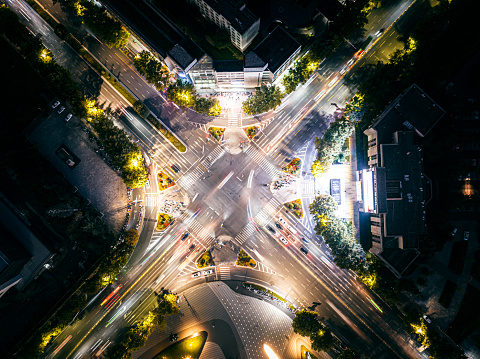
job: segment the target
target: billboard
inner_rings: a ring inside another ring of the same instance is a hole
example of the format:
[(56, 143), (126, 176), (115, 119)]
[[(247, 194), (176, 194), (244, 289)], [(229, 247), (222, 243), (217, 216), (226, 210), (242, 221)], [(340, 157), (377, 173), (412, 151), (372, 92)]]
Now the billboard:
[(330, 194), (335, 200), (338, 205), (342, 204), (341, 203), (341, 194), (340, 179), (331, 179), (330, 182)]

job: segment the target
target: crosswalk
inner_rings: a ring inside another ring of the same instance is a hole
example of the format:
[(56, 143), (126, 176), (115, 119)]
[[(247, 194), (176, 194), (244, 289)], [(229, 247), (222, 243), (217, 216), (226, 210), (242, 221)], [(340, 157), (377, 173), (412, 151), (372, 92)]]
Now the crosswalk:
[[(258, 225), (263, 226), (270, 222), (276, 214), (278, 210), (282, 208), (282, 204), (275, 198), (273, 197), (257, 214), (254, 218), (254, 220)], [(249, 238), (254, 234), (256, 230), (255, 225), (251, 220), (237, 235), (234, 239), (241, 245)]]
[(239, 127), (240, 125), (240, 114), (238, 113), (231, 113), (233, 114), (228, 114), (227, 119), (228, 117), (228, 127)]
[(204, 174), (213, 164), (217, 159), (221, 157), (225, 152), (223, 148), (217, 145), (210, 154), (199, 163), (197, 167), (183, 175), (177, 182), (179, 185), (185, 189), (189, 188), (204, 175)]
[(230, 272), (230, 267), (220, 267), (216, 269), (219, 275), (219, 279), (222, 280), (229, 280), (231, 279)]
[(198, 240), (200, 240), (207, 248), (214, 240), (214, 239), (208, 231), (195, 219), (189, 224), (188, 230), (193, 233)]
[(271, 274), (274, 274), (277, 273), (264, 264), (260, 262), (257, 262), (257, 267), (256, 269), (263, 272)]
[(250, 145), (245, 149), (245, 153), (264, 170), (268, 174), (273, 178), (281, 172), (265, 158), (266, 154), (258, 150), (255, 145)]
[(306, 180), (303, 180), (302, 183), (302, 196), (307, 197), (314, 196), (315, 194), (315, 182), (311, 180), (310, 181)]

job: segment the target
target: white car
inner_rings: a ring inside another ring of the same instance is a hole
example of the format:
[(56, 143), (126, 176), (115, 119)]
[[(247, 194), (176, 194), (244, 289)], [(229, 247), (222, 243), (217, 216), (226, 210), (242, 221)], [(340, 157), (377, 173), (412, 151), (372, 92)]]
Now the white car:
[(196, 272), (192, 274), (192, 278), (196, 278), (200, 276), (201, 273), (200, 272)]
[(56, 108), (59, 104), (60, 106), (60, 101), (56, 101), (52, 106), (52, 109)]
[(71, 119), (72, 115), (71, 113), (66, 116), (65, 121), (67, 121), (67, 122)]
[(214, 273), (214, 270), (212, 269), (207, 270), (203, 271), (203, 275), (209, 275)]
[(65, 107), (63, 106), (61, 107), (60, 108), (57, 112), (59, 114), (61, 114), (65, 109)]
[(286, 244), (287, 246), (288, 242), (285, 238), (281, 237), (280, 240), (285, 246)]
[(280, 217), (278, 219), (280, 223), (285, 224), (286, 224), (286, 221), (284, 220)]
[(426, 315), (423, 315), (423, 318), (426, 322), (430, 324), (432, 322), (430, 318)]

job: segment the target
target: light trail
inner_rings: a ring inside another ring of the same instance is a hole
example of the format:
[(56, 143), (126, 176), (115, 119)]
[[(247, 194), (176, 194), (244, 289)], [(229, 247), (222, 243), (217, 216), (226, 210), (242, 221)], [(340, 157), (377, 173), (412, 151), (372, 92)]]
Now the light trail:
[(222, 188), (231, 177), (232, 177), (234, 173), (232, 170), (225, 178), (217, 187), (218, 190)]
[(110, 300), (115, 294), (116, 293), (124, 286), (121, 283), (120, 285), (116, 287), (114, 291), (112, 291), (112, 293), (108, 296), (107, 297), (101, 304), (101, 306), (102, 306)]
[(115, 315), (111, 320), (110, 318), (110, 320), (105, 327), (106, 328), (115, 320), (117, 319), (119, 315), (123, 314), (125, 311), (125, 307), (122, 307)]
[(53, 353), (52, 358), (65, 346), (68, 342), (69, 341), (72, 339), (72, 335), (69, 335), (57, 348)]

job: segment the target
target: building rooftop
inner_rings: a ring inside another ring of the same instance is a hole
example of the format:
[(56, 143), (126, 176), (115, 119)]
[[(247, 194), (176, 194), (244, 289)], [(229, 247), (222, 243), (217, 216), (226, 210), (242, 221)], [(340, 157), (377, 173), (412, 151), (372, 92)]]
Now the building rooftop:
[(185, 38), (179, 42), (168, 51), (168, 55), (171, 59), (175, 61), (176, 63), (183, 71), (188, 72), (194, 64), (195, 65), (206, 53), (194, 42), (188, 38)]
[(266, 62), (261, 59), (254, 51), (251, 51), (245, 55), (244, 58), (244, 68), (248, 69), (249, 68), (266, 68)]
[(316, 4), (316, 9), (326, 18), (331, 21), (333, 21), (342, 8), (342, 6), (340, 2), (336, 0), (318, 0)]
[(245, 63), (241, 60), (217, 60), (219, 61), (214, 61), (213, 65), (215, 69), (215, 71), (220, 72), (243, 72), (243, 63)]
[[(290, 56), (298, 50), (301, 46), (291, 35), (280, 26), (277, 26), (252, 52), (256, 54), (264, 63), (268, 64), (268, 69), (274, 74), (287, 60)], [(247, 61), (247, 57), (250, 53), (245, 56), (245, 64)]]
[(204, 0), (213, 10), (227, 19), (230, 23), (233, 28), (242, 34), (248, 30), (258, 19), (246, 6), (244, 2), (240, 0)]
[(412, 130), (416, 132), (419, 136), (424, 137), (442, 117), (446, 112), (437, 104), (424, 92), (414, 83), (402, 94), (397, 97), (378, 118), (378, 120), (370, 127), (377, 131), (377, 143), (392, 143), (392, 135), (395, 131)]
[[(414, 248), (418, 247), (417, 240), (410, 236), (414, 234), (422, 234), (426, 232), (423, 200), (424, 202), (424, 187), (422, 175), (423, 169), (423, 163), (421, 147), (415, 145), (414, 142), (413, 132), (397, 132), (394, 134), (395, 140), (395, 144), (384, 144), (380, 145), (381, 155), (381, 167), (386, 168), (386, 185), (387, 213), (385, 227), (385, 236), (405, 236), (403, 248)], [(414, 241), (409, 243), (408, 239), (412, 239)]]

